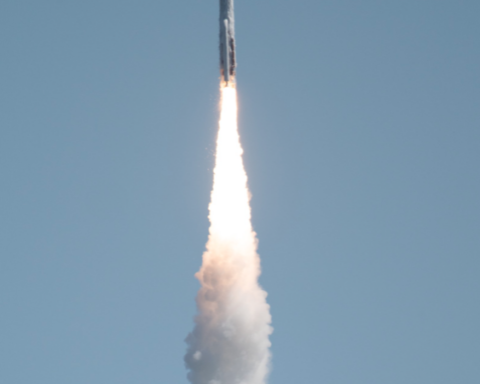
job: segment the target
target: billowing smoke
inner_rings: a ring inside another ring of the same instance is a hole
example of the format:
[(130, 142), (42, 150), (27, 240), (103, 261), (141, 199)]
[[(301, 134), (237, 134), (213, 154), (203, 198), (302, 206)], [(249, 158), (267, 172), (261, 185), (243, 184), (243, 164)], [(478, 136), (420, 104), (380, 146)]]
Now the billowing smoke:
[(210, 231), (202, 266), (196, 276), (202, 285), (196, 298), (198, 313), (195, 319), (195, 328), (187, 337), (188, 350), (184, 360), (189, 370), (188, 378), (192, 384), (264, 384), (268, 375), (270, 358), (270, 345), (269, 336), (272, 332), (269, 306), (266, 302), (266, 293), (259, 285), (260, 261), (256, 252), (257, 246), (256, 235), (252, 228), (247, 179), (242, 160), (242, 152), (237, 127), (237, 108), (236, 89), (232, 86), (224, 86), (222, 90), (221, 109), (214, 174), (214, 181), (209, 208)]

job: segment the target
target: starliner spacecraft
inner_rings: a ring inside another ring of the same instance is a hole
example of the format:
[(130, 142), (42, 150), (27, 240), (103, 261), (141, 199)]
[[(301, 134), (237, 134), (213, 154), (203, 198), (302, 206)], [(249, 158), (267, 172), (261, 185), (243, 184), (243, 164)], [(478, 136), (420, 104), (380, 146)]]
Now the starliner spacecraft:
[(220, 0), (220, 68), (222, 79), (227, 85), (235, 80), (235, 69), (236, 65), (235, 50), (234, 16), (234, 7), (233, 0)]

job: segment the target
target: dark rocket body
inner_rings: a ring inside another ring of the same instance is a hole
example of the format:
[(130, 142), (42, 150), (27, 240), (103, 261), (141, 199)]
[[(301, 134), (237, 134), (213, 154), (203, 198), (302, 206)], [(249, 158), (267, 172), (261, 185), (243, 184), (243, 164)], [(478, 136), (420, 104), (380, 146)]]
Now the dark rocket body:
[(223, 81), (228, 84), (229, 82), (234, 81), (235, 75), (236, 60), (235, 55), (235, 44), (234, 21), (234, 9), (233, 0), (220, 0), (220, 70)]

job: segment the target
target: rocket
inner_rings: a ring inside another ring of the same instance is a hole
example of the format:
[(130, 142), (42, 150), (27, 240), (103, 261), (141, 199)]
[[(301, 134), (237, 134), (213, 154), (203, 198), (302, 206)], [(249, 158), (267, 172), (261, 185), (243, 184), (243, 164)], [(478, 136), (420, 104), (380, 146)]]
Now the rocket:
[(236, 59), (235, 56), (235, 44), (234, 21), (234, 9), (233, 0), (220, 0), (220, 70), (223, 81), (228, 85), (230, 82), (234, 82), (235, 76)]

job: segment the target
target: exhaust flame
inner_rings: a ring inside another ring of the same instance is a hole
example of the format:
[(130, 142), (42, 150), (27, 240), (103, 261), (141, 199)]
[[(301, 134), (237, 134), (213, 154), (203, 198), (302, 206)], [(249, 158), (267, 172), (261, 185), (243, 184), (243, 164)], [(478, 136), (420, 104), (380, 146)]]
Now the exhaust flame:
[(185, 359), (187, 367), (190, 371), (188, 377), (192, 384), (264, 384), (269, 370), (270, 352), (269, 334), (273, 331), (270, 326), (271, 318), (266, 300), (267, 293), (257, 284), (260, 273), (260, 261), (256, 252), (257, 240), (251, 224), (250, 195), (247, 186), (247, 178), (242, 159), (243, 150), (240, 143), (237, 125), (237, 99), (235, 86), (223, 85), (221, 92), (221, 113), (218, 133), (213, 187), (209, 209), (210, 228), (208, 241), (201, 269), (196, 275), (201, 284), (197, 297), (198, 314), (195, 319), (196, 326), (186, 339), (189, 346)]

